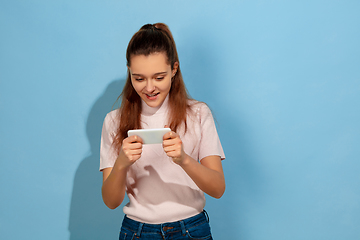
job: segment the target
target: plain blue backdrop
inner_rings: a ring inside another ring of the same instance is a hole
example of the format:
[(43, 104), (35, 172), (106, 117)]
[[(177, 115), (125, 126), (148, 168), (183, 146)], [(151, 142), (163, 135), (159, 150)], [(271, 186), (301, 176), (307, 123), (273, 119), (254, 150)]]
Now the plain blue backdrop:
[(192, 97), (208, 103), (216, 117), (218, 130), (227, 158), (223, 163), (227, 184), (225, 195), (218, 200), (207, 197), (207, 210), (215, 239), (274, 240), (360, 239), (360, 1), (341, 1), (300, 1), (224, 0), (220, 1), (110, 0), (102, 1), (68, 0), (46, 1), (0, 1), (0, 184), (0, 239), (60, 239), (117, 239), (120, 225), (123, 216), (122, 209), (110, 210), (102, 203), (101, 194), (102, 175), (99, 171), (99, 147), (102, 122), (106, 113), (110, 111), (123, 86), (126, 75), (125, 51), (129, 39), (145, 23), (164, 22), (170, 26), (177, 44), (181, 66), (187, 87)]

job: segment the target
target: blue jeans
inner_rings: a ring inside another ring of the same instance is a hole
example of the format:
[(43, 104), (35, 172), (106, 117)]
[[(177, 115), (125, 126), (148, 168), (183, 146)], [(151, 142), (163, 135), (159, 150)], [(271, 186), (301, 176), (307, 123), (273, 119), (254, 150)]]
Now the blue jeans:
[(160, 224), (151, 224), (143, 223), (136, 221), (132, 220), (125, 216), (122, 225), (119, 240), (132, 240), (143, 239), (180, 240), (187, 239), (206, 240), (212, 240), (208, 216), (205, 210), (199, 214), (189, 218), (175, 222), (172, 222)]

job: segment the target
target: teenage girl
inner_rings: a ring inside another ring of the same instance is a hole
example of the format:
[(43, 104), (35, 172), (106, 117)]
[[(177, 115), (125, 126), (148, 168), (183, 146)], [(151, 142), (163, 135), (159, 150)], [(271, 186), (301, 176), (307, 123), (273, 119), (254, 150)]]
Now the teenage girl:
[[(100, 162), (100, 169), (103, 174), (102, 196), (104, 202), (109, 208), (114, 209), (121, 205), (126, 192), (130, 201), (123, 209), (125, 215), (122, 225), (119, 239), (212, 239), (209, 223), (209, 219), (204, 209), (205, 203), (204, 193), (219, 199), (225, 191), (225, 181), (221, 162), (225, 157), (216, 129), (211, 112), (205, 103), (192, 100), (188, 95), (182, 78), (176, 46), (169, 28), (163, 23), (144, 25), (132, 38), (129, 43), (126, 54), (128, 71), (127, 79), (121, 95), (122, 99), (120, 108), (109, 113), (104, 120), (101, 139)], [(164, 135), (162, 144), (144, 144), (139, 136), (127, 136), (127, 131), (133, 129), (149, 129), (168, 127), (172, 130)]]

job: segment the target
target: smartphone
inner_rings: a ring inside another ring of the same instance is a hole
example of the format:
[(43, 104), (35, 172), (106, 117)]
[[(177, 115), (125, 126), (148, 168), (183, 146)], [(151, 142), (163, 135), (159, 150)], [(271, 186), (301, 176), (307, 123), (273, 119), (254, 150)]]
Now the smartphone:
[(171, 131), (171, 129), (169, 128), (159, 128), (155, 129), (145, 129), (129, 130), (128, 132), (128, 136), (131, 136), (136, 135), (142, 138), (144, 144), (158, 144), (163, 142), (163, 138), (164, 134)]

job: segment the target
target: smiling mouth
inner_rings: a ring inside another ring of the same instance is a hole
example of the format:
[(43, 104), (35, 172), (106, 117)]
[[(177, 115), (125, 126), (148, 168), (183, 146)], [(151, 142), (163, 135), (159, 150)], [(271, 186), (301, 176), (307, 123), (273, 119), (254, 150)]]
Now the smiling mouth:
[(145, 94), (149, 97), (153, 97), (157, 96), (160, 92), (153, 94)]

